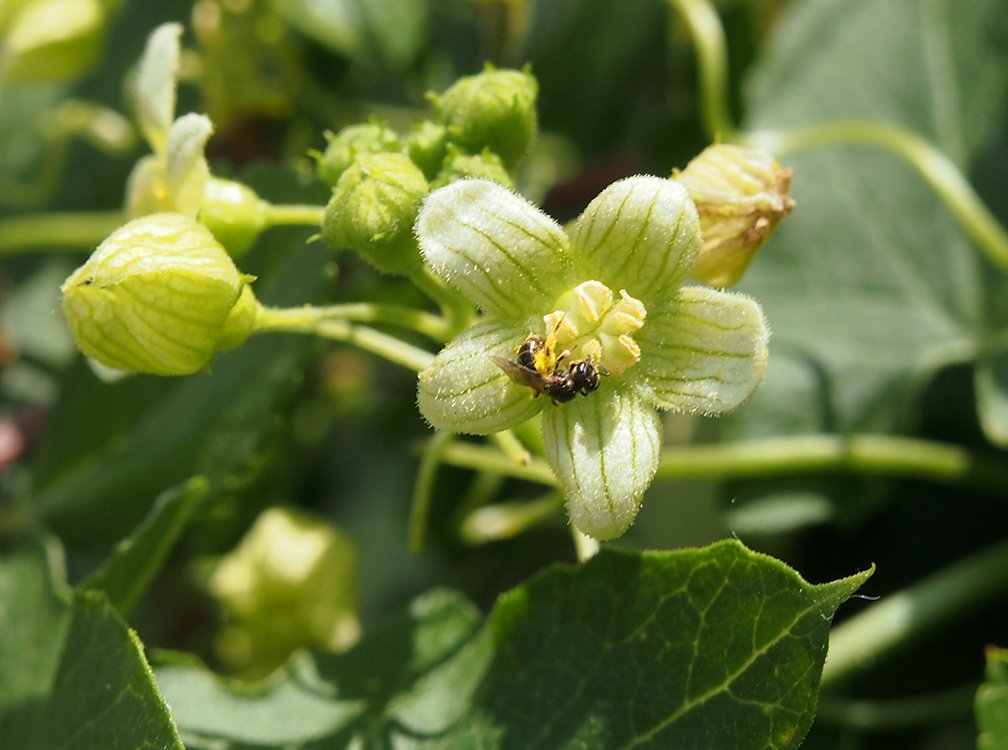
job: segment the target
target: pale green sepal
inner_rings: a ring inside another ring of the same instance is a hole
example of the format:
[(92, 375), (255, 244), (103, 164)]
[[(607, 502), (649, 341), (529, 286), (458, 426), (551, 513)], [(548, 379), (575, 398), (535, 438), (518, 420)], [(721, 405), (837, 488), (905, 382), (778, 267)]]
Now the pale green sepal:
[(619, 537), (632, 524), (639, 510), (643, 493), (651, 483), (658, 466), (661, 442), (660, 420), (653, 407), (631, 390), (620, 391), (602, 389), (563, 405), (545, 407), (542, 418), (546, 458), (564, 489), (568, 514), (574, 526), (588, 536), (602, 540)]
[(571, 282), (571, 265), (568, 239), (558, 224), (524, 199), (496, 183), (479, 179), (465, 179), (432, 192), (425, 201), (416, 222), (416, 232), (425, 260), (438, 275), (489, 314), (504, 320), (516, 322), (527, 318), (529, 311), (546, 310)]
[(681, 289), (672, 302), (658, 309), (649, 309), (647, 323), (636, 336), (642, 351), (640, 364), (659, 408), (682, 412), (715, 415), (731, 411), (748, 398), (762, 378), (767, 358), (769, 331), (762, 309), (755, 300), (740, 294), (714, 290), (706, 287), (686, 287)]
[(431, 365), (418, 374), (418, 404), (420, 412), (431, 425), (440, 430), (458, 433), (484, 435), (515, 427), (531, 418), (548, 403), (548, 399), (538, 398), (531, 388), (513, 383), (493, 360), (494, 356), (510, 359), (515, 358), (515, 348), (527, 337), (527, 330), (522, 327), (486, 321), (468, 329), (452, 340), (435, 358)]
[(149, 38), (138, 67), (133, 90), (138, 124), (145, 138), (155, 153), (163, 153), (174, 116), (176, 97), (176, 78), (179, 66), (180, 48), (179, 39), (184, 28), (178, 23), (165, 23), (153, 31)]
[(613, 183), (594, 199), (576, 221), (571, 236), (573, 252), (589, 276), (599, 278), (615, 290), (625, 289), (648, 306), (672, 296), (695, 262), (702, 242), (697, 212), (685, 188), (674, 181), (652, 176), (634, 176)]
[(165, 151), (165, 174), (167, 187), (173, 200), (174, 211), (191, 216), (195, 216), (203, 200), (204, 188), (210, 176), (209, 168), (204, 155), (205, 146), (213, 131), (213, 125), (207, 116), (191, 113), (180, 117), (171, 125)]

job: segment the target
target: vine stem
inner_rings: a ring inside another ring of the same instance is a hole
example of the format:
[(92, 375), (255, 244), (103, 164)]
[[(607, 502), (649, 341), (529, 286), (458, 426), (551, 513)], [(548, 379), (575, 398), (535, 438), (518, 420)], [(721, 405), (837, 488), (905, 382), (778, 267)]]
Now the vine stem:
[(963, 560), (902, 591), (890, 595), (834, 628), (831, 633), (828, 656), (822, 673), (821, 687), (831, 687), (870, 665), (883, 656), (905, 646), (942, 625), (963, 616), (964, 612), (988, 602), (995, 601), (1008, 590), (1008, 542), (1004, 542)]
[(74, 252), (84, 251), (97, 245), (127, 220), (125, 214), (119, 210), (100, 212), (66, 212), (38, 213), (0, 218), (0, 256), (10, 255), (33, 248)]
[(325, 206), (302, 204), (271, 204), (263, 201), (265, 206), (266, 220), (267, 225), (272, 227), (282, 225), (304, 225), (320, 227), (323, 221), (325, 213)]
[[(846, 436), (813, 434), (707, 445), (696, 445), (666, 448), (662, 452), (656, 479), (670, 481), (680, 480), (749, 478), (813, 473), (846, 472), (911, 477), (944, 483), (969, 485), (1008, 498), (1008, 474), (1000, 463), (983, 459), (956, 445), (895, 436), (865, 434)], [(477, 470), (486, 470), (551, 486), (559, 484), (546, 462), (539, 458), (532, 458), (527, 465), (521, 465), (494, 449), (469, 443), (449, 446), (441, 457), (445, 463)]]
[(945, 204), (964, 231), (990, 260), (1008, 272), (1008, 233), (983, 203), (963, 174), (951, 159), (929, 142), (908, 130), (891, 124), (862, 121), (838, 121), (787, 131), (754, 131), (738, 136), (741, 142), (766, 148), (779, 156), (825, 145), (854, 144), (868, 144), (888, 150), (903, 159), (918, 172)]
[(257, 312), (255, 332), (282, 331), (312, 334), (338, 341), (349, 343), (416, 372), (425, 369), (433, 359), (433, 354), (390, 335), (366, 326), (351, 324), (348, 320), (332, 317), (325, 307), (304, 306), (299, 308), (276, 308), (260, 307)]
[(727, 65), (727, 49), (724, 32), (716, 10), (707, 0), (669, 0), (671, 7), (680, 14), (687, 25), (696, 54), (701, 117), (703, 130), (711, 142), (730, 141), (735, 138), (735, 127), (731, 117), (728, 100)]

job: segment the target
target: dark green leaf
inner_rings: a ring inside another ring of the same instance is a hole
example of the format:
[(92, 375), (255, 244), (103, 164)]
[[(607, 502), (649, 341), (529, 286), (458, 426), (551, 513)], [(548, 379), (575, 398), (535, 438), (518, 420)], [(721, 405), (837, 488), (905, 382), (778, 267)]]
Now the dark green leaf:
[(701, 549), (636, 555), (606, 550), (581, 567), (551, 569), (503, 597), (482, 627), (471, 606), (443, 592), (418, 599), (406, 616), (370, 636), (345, 656), (302, 658), (266, 686), (240, 688), (220, 681), (196, 665), (168, 664), (156, 672), (190, 747), (277, 748), (298, 743), (311, 748), (340, 746), (469, 748), (796, 747), (811, 723), (832, 613), (871, 573), (813, 587), (780, 562), (747, 550), (734, 541)]
[(998, 349), (990, 352), (978, 362), (975, 377), (975, 384), (980, 420), (985, 433), (992, 441), (1003, 447), (1008, 447), (1008, 347), (1003, 346)]
[[(1008, 320), (997, 300), (1005, 295), (1004, 273), (991, 267), (970, 243), (933, 192), (908, 165), (890, 153), (868, 145), (830, 145), (784, 158), (794, 169), (795, 210), (756, 261), (741, 287), (762, 301), (774, 333), (768, 378), (735, 426), (746, 434), (784, 429), (897, 431), (907, 423), (907, 409), (929, 378), (944, 365), (974, 361)], [(815, 0), (791, 5), (751, 82), (749, 126), (756, 129), (791, 129), (838, 120), (866, 120), (899, 125), (933, 142), (968, 173), (971, 163), (988, 145), (1004, 114), (1008, 77), (1003, 4), (998, 0), (961, 3), (906, 0), (852, 5), (841, 0)], [(776, 424), (780, 411), (791, 415), (786, 426)]]
[(60, 747), (80, 750), (183, 749), (165, 705), (155, 686), (140, 643), (101, 593), (80, 593), (67, 600), (59, 551), (52, 543), (33, 539), (15, 546), (0, 558), (0, 591), (3, 603), (0, 615), (0, 732), (5, 746), (22, 750), (53, 750)]
[(979, 734), (977, 746), (979, 750), (1003, 750), (1008, 747), (1008, 651), (991, 647), (987, 653), (987, 680), (978, 690), (975, 703), (976, 715)]
[(80, 584), (79, 589), (102, 592), (116, 609), (124, 616), (128, 615), (162, 565), (166, 556), (181, 532), (196, 506), (207, 495), (207, 482), (203, 477), (197, 477), (177, 488), (165, 492), (157, 498), (151, 511), (139, 528), (129, 537), (118, 544), (104, 565)]

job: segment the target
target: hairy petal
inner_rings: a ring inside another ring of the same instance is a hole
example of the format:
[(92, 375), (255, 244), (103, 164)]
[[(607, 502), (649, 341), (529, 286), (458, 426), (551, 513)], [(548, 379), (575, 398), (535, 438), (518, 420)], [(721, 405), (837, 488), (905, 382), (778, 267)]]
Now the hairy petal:
[(588, 274), (596, 275), (612, 289), (625, 289), (633, 296), (643, 300), (648, 307), (673, 295), (695, 262), (701, 245), (699, 220), (695, 207), (684, 187), (671, 180), (650, 176), (635, 176), (613, 183), (595, 198), (576, 221), (571, 237), (573, 252)]
[(517, 322), (537, 311), (546, 310), (572, 280), (568, 237), (557, 223), (519, 196), (497, 184), (486, 180), (468, 179), (454, 182), (430, 194), (419, 213), (415, 227), (417, 238), (426, 261), (439, 276), (488, 313), (503, 320)]
[(546, 458), (564, 488), (568, 513), (573, 524), (584, 533), (597, 539), (610, 539), (620, 536), (633, 522), (639, 510), (643, 493), (650, 484), (658, 467), (661, 438), (660, 422), (654, 408), (632, 391), (600, 390), (560, 407), (546, 407), (542, 413)]
[(767, 358), (769, 330), (760, 305), (754, 300), (741, 294), (719, 291), (704, 287), (687, 287), (680, 290), (672, 302), (657, 310), (649, 310), (648, 322), (636, 337), (642, 349), (640, 367), (653, 392), (655, 404), (660, 408), (684, 412), (717, 415), (731, 411), (748, 398), (762, 378)]
[(468, 329), (451, 341), (435, 358), (429, 367), (418, 374), (418, 404), (421, 414), (437, 429), (459, 433), (484, 435), (511, 428), (526, 421), (540, 411), (548, 399), (536, 397), (532, 389), (512, 382), (491, 358), (495, 356), (513, 359), (515, 346), (523, 341), (527, 333), (525, 328), (493, 322), (485, 322)]
[(133, 91), (137, 119), (140, 130), (154, 152), (163, 153), (174, 116), (176, 97), (176, 78), (179, 66), (180, 50), (180, 38), (184, 28), (179, 23), (166, 23), (158, 27), (150, 36), (138, 66)]

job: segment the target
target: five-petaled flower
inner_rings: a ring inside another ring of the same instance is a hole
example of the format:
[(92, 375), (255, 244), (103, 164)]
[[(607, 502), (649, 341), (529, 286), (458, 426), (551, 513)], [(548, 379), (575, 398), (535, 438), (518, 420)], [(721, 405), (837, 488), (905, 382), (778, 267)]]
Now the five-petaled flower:
[[(661, 441), (660, 410), (718, 415), (734, 409), (751, 394), (763, 375), (769, 331), (759, 304), (744, 295), (682, 284), (696, 260), (702, 239), (696, 209), (685, 189), (673, 180), (639, 175), (613, 183), (591, 202), (567, 233), (540, 210), (498, 184), (480, 180), (460, 180), (434, 192), (427, 199), (416, 221), (416, 232), (424, 258), (434, 272), (483, 311), (477, 323), (452, 339), (419, 376), (418, 402), (421, 413), (437, 429), (481, 436), (514, 427), (541, 413), (546, 458), (563, 487), (570, 519), (581, 532), (602, 540), (619, 536), (634, 522), (644, 492), (657, 472)], [(574, 362), (589, 361), (602, 375), (598, 389), (558, 406), (507, 374), (498, 361), (511, 358), (531, 334), (549, 342), (557, 359), (542, 358), (543, 375), (563, 376)]]

